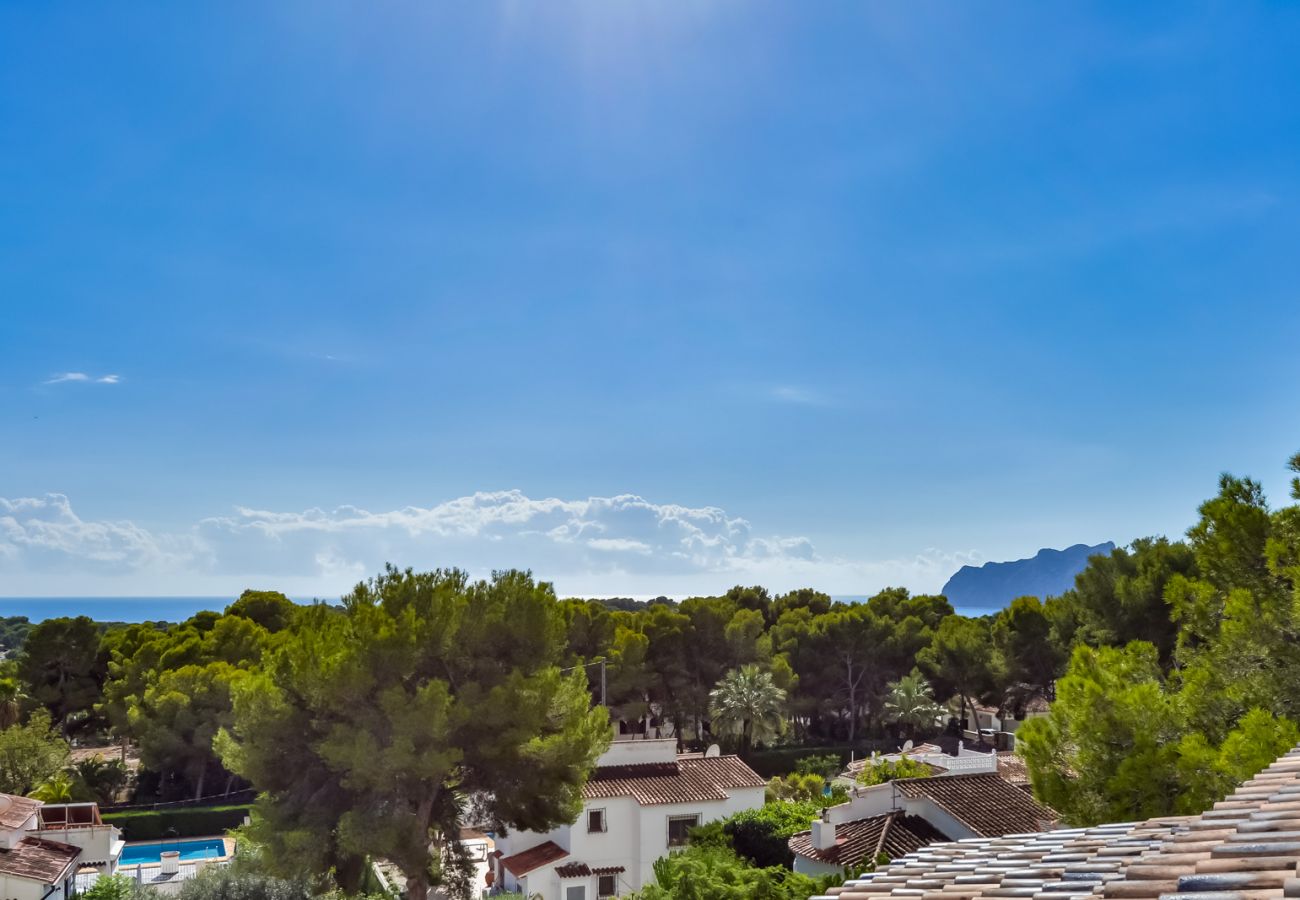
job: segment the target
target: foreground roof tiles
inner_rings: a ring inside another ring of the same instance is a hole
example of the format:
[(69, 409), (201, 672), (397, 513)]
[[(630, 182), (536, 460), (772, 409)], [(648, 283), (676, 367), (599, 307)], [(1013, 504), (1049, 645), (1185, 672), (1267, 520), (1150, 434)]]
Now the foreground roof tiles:
[(727, 800), (731, 788), (764, 787), (766, 782), (736, 756), (700, 757), (683, 755), (675, 762), (597, 768), (584, 788), (584, 798), (588, 800), (631, 796), (641, 805), (649, 805), (719, 800)]
[(933, 842), (947, 840), (947, 836), (939, 832), (923, 819), (895, 811), (884, 815), (842, 823), (836, 827), (836, 843), (834, 847), (819, 850), (813, 846), (810, 831), (799, 832), (790, 838), (789, 845), (794, 854), (834, 865), (853, 867), (874, 860), (882, 853), (893, 859), (919, 849)]
[(18, 842), (11, 850), (0, 850), (0, 874), (33, 880), (45, 884), (57, 883), (81, 854), (80, 848), (65, 843), (39, 838), (28, 837)]
[(885, 895), (916, 900), (978, 900), (998, 898), (1034, 900), (1276, 900), (1300, 898), (1300, 751), (1297, 747), (1243, 785), (1237, 791), (1199, 816), (1163, 818), (1131, 823), (933, 844), (904, 856), (876, 872), (827, 893), (842, 900), (882, 900)]
[(501, 859), (501, 865), (518, 878), (538, 868), (555, 862), (568, 856), (568, 852), (552, 841), (547, 841), (534, 847)]
[(1011, 786), (999, 773), (980, 773), (927, 778), (898, 780), (893, 783), (899, 794), (910, 799), (927, 798), (977, 835), (989, 837), (1040, 830), (1056, 823), (1058, 816), (1053, 810), (1039, 803), (1023, 791)]

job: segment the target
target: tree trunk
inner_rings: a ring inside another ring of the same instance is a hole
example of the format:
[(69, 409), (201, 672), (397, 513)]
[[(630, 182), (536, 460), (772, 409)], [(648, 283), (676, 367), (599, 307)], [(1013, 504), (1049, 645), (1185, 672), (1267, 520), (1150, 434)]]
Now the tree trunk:
[(428, 876), (423, 873), (419, 873), (415, 878), (409, 872), (406, 876), (406, 895), (409, 900), (427, 900), (429, 892)]
[(204, 786), (207, 772), (207, 766), (205, 762), (200, 771), (197, 781), (194, 798), (196, 801), (202, 799)]
[(856, 732), (857, 711), (856, 692), (857, 684), (853, 677), (853, 666), (851, 660), (846, 660), (846, 668), (849, 704), (849, 722), (848, 739), (849, 743), (854, 743)]

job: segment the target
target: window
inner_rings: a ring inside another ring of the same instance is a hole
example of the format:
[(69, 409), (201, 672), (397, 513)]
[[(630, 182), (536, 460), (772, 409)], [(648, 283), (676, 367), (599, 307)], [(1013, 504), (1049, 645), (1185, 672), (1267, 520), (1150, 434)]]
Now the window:
[(686, 845), (689, 830), (699, 825), (700, 816), (698, 814), (685, 816), (668, 816), (668, 846), (677, 847)]
[(565, 900), (586, 900), (586, 885), (572, 885), (565, 888)]
[(604, 809), (592, 809), (587, 811), (587, 829), (589, 833), (606, 832), (607, 829)]
[(611, 874), (609, 875), (600, 875), (598, 882), (598, 897), (603, 898), (617, 896), (617, 881), (615, 875)]

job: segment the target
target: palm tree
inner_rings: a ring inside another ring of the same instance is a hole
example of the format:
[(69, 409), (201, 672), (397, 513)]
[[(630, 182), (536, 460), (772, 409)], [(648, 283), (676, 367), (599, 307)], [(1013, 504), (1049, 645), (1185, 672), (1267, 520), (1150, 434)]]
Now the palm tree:
[(913, 736), (918, 727), (934, 726), (936, 719), (944, 715), (944, 709), (935, 701), (928, 683), (918, 670), (914, 669), (911, 673), (888, 685), (888, 691), (884, 704), (885, 713), (894, 721), (908, 728), (909, 737)]
[(66, 770), (62, 770), (38, 786), (29, 796), (34, 799), (49, 803), (68, 803), (74, 801), (74, 787), (72, 779)]
[(746, 665), (739, 669), (729, 671), (710, 694), (710, 706), (713, 723), (720, 731), (738, 735), (742, 754), (751, 749), (754, 743), (770, 740), (780, 732), (784, 724), (783, 709), (786, 697), (785, 691), (776, 685), (771, 674), (763, 671), (756, 665)]
[(21, 717), (21, 703), (25, 698), (20, 681), (15, 677), (0, 677), (0, 729), (7, 728), (18, 723)]

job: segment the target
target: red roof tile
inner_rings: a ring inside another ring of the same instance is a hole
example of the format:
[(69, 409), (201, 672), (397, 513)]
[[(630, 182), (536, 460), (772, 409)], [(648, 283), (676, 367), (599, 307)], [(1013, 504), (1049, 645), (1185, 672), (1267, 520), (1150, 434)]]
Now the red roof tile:
[(1039, 803), (1023, 791), (1011, 785), (995, 772), (897, 780), (892, 783), (899, 794), (912, 799), (927, 798), (980, 837), (995, 837), (1004, 835), (1040, 831), (1053, 825), (1060, 817), (1055, 811)]
[(57, 883), (64, 874), (75, 862), (81, 854), (80, 848), (64, 843), (45, 839), (29, 837), (17, 843), (14, 848), (0, 851), (0, 875), (4, 875), (37, 881), (43, 884)]
[(541, 867), (555, 862), (568, 856), (568, 852), (550, 840), (529, 849), (501, 859), (501, 865), (509, 871), (516, 877), (521, 877), (529, 872)]
[(1027, 787), (1030, 783), (1026, 763), (1013, 751), (998, 751), (997, 758), (998, 774), (1009, 783), (1019, 787)]
[(765, 786), (766, 782), (736, 756), (701, 757), (685, 756), (675, 762), (598, 768), (584, 788), (584, 798), (589, 800), (631, 796), (641, 805), (691, 802), (728, 799), (728, 789)]
[(21, 828), (42, 805), (41, 801), (19, 796), (7, 794), (0, 794), (0, 828), (15, 829)]
[(906, 816), (896, 811), (883, 815), (837, 824), (835, 846), (825, 849), (816, 849), (812, 844), (810, 831), (799, 832), (789, 839), (790, 850), (797, 855), (840, 866), (853, 867), (872, 861), (882, 852), (891, 859), (907, 854), (936, 841), (947, 841), (948, 837), (917, 816)]

